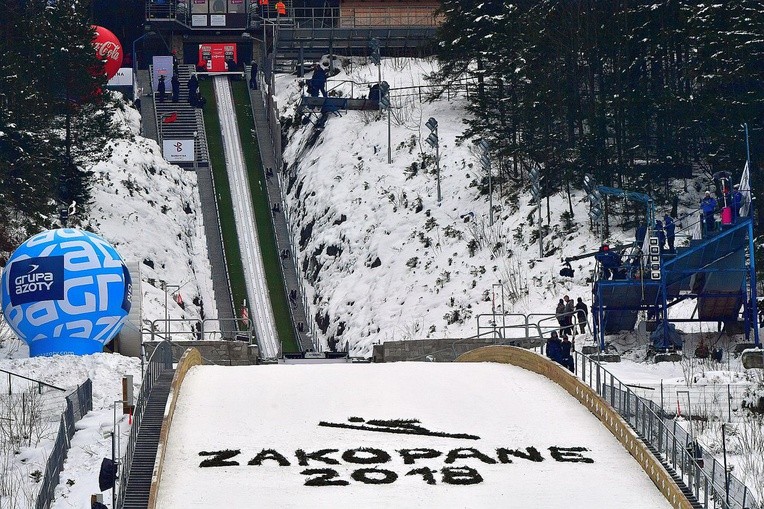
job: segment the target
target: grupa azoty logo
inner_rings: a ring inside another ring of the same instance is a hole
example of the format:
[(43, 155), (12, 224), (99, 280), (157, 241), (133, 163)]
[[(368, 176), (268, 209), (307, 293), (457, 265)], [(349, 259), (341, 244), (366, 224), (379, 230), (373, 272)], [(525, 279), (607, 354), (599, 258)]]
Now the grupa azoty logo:
[(58, 229), (43, 232), (32, 237), (16, 249), (9, 260), (2, 275), (2, 310), (6, 320), (20, 338), (29, 344), (31, 356), (63, 354), (86, 354), (98, 352), (119, 332), (131, 307), (132, 284), (128, 270), (113, 246), (97, 235), (77, 229)]

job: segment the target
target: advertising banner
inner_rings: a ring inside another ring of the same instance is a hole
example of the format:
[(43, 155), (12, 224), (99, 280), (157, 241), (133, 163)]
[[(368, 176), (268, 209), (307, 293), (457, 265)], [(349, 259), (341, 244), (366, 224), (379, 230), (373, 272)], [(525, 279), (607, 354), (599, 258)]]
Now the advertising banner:
[(237, 51), (237, 47), (235, 43), (217, 43), (215, 44), (200, 44), (199, 49), (198, 61), (197, 66), (204, 67), (207, 72), (226, 72), (227, 68), (225, 62), (226, 58), (233, 58), (234, 61), (238, 62)]
[(132, 86), (133, 82), (133, 69), (129, 67), (121, 67), (117, 72), (108, 82), (108, 86)]
[(195, 153), (194, 148), (194, 139), (188, 139), (180, 140), (176, 139), (165, 139), (163, 142), (163, 157), (169, 162), (193, 162)]
[(99, 352), (118, 333), (131, 308), (132, 296), (132, 281), (123, 261), (114, 248), (104, 239), (92, 233), (75, 229), (45, 230), (28, 239), (13, 252), (0, 279), (0, 290), (4, 317), (17, 336), (29, 345), (30, 357), (67, 354), (84, 355)]
[(173, 56), (154, 56), (153, 60), (152, 89), (156, 91), (160, 75), (165, 75), (165, 85), (168, 91), (170, 90), (170, 84), (173, 73)]

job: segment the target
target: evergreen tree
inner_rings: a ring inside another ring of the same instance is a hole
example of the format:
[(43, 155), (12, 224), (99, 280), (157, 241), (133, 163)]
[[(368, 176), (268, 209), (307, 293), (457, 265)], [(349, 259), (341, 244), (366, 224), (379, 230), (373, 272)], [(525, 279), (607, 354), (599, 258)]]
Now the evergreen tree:
[(115, 134), (110, 124), (114, 105), (104, 93), (106, 84), (102, 62), (98, 60), (92, 46), (94, 32), (87, 19), (88, 9), (76, 0), (9, 0), (0, 28), (3, 34), (0, 49), (4, 57), (0, 62), (0, 75), (3, 105), (0, 123), (0, 206), (6, 216), (24, 218), (32, 229), (49, 226), (57, 208), (74, 200), (83, 205), (89, 201), (90, 175), (83, 169), (83, 165), (102, 152), (106, 140)]

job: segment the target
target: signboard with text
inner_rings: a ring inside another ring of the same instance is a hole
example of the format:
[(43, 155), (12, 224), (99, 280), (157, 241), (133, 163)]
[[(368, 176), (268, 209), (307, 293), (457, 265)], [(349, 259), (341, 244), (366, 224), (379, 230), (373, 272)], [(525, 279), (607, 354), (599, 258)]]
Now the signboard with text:
[(170, 83), (173, 73), (173, 56), (154, 56), (152, 62), (153, 66), (152, 85), (154, 91), (157, 90), (159, 80), (159, 76), (165, 76), (165, 87), (168, 92), (170, 89)]
[(195, 148), (193, 139), (186, 139), (182, 140), (176, 139), (165, 139), (163, 142), (163, 157), (169, 162), (193, 162), (194, 160)]
[(238, 63), (237, 46), (235, 43), (216, 43), (214, 44), (200, 44), (197, 65), (200, 67), (204, 67), (207, 72), (227, 72), (226, 62), (225, 64), (226, 59), (231, 58)]
[(129, 67), (121, 67), (117, 72), (108, 82), (108, 86), (132, 86), (133, 82), (133, 69)]

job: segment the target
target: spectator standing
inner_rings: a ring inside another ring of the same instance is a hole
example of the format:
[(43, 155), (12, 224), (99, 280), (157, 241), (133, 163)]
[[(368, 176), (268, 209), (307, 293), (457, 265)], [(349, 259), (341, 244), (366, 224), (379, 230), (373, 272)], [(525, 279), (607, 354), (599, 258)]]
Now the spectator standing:
[(317, 98), (319, 91), (323, 97), (327, 96), (326, 86), (327, 78), (327, 73), (320, 64), (315, 64), (312, 80), (313, 85), (315, 92)]
[(276, 12), (277, 12), (277, 17), (286, 16), (286, 6), (283, 1), (279, 0), (275, 5)]
[(731, 204), (733, 212), (733, 221), (736, 221), (739, 216), (740, 218), (740, 210), (742, 206), (743, 202), (743, 196), (739, 189), (739, 185), (735, 184), (733, 187), (733, 190), (731, 198)]
[(558, 362), (572, 372), (574, 371), (574, 362), (571, 353), (573, 346), (567, 334), (563, 334), (560, 345), (560, 358)]
[(558, 303), (555, 310), (555, 315), (557, 320), (560, 327), (560, 331), (564, 331), (563, 330), (565, 324), (564, 320), (565, 304), (563, 299), (559, 299)]
[(661, 254), (665, 251), (666, 236), (665, 232), (663, 228), (663, 224), (660, 220), (656, 220), (654, 229), (658, 242)]
[(570, 335), (574, 334), (573, 320), (575, 313), (574, 302), (570, 299), (568, 295), (565, 295), (563, 299), (565, 304), (564, 305), (564, 322), (565, 328), (563, 331), (564, 334)]
[(700, 204), (700, 207), (703, 213), (703, 220), (707, 233), (715, 230), (715, 220), (714, 215), (717, 205), (716, 200), (711, 196), (710, 191), (706, 191), (705, 195)]
[(164, 75), (160, 75), (159, 77), (157, 90), (158, 94), (159, 102), (163, 102), (165, 98), (166, 88), (165, 81), (165, 77)]
[(172, 102), (177, 103), (179, 98), (180, 88), (180, 82), (177, 74), (173, 74), (173, 76), (171, 79), (172, 98)]
[(668, 253), (675, 253), (675, 229), (676, 225), (670, 215), (664, 215), (664, 229), (667, 242), (668, 246)]
[(196, 101), (198, 86), (198, 80), (195, 73), (190, 78), (187, 83), (188, 91), (188, 100), (191, 105), (194, 106)]
[(588, 307), (583, 301), (581, 297), (578, 297), (575, 307), (578, 317), (578, 324), (580, 329), (580, 333), (584, 334), (586, 329), (588, 313)]
[(559, 362), (561, 353), (561, 341), (556, 331), (552, 331), (547, 341), (546, 346), (546, 354), (549, 359), (555, 362)]

